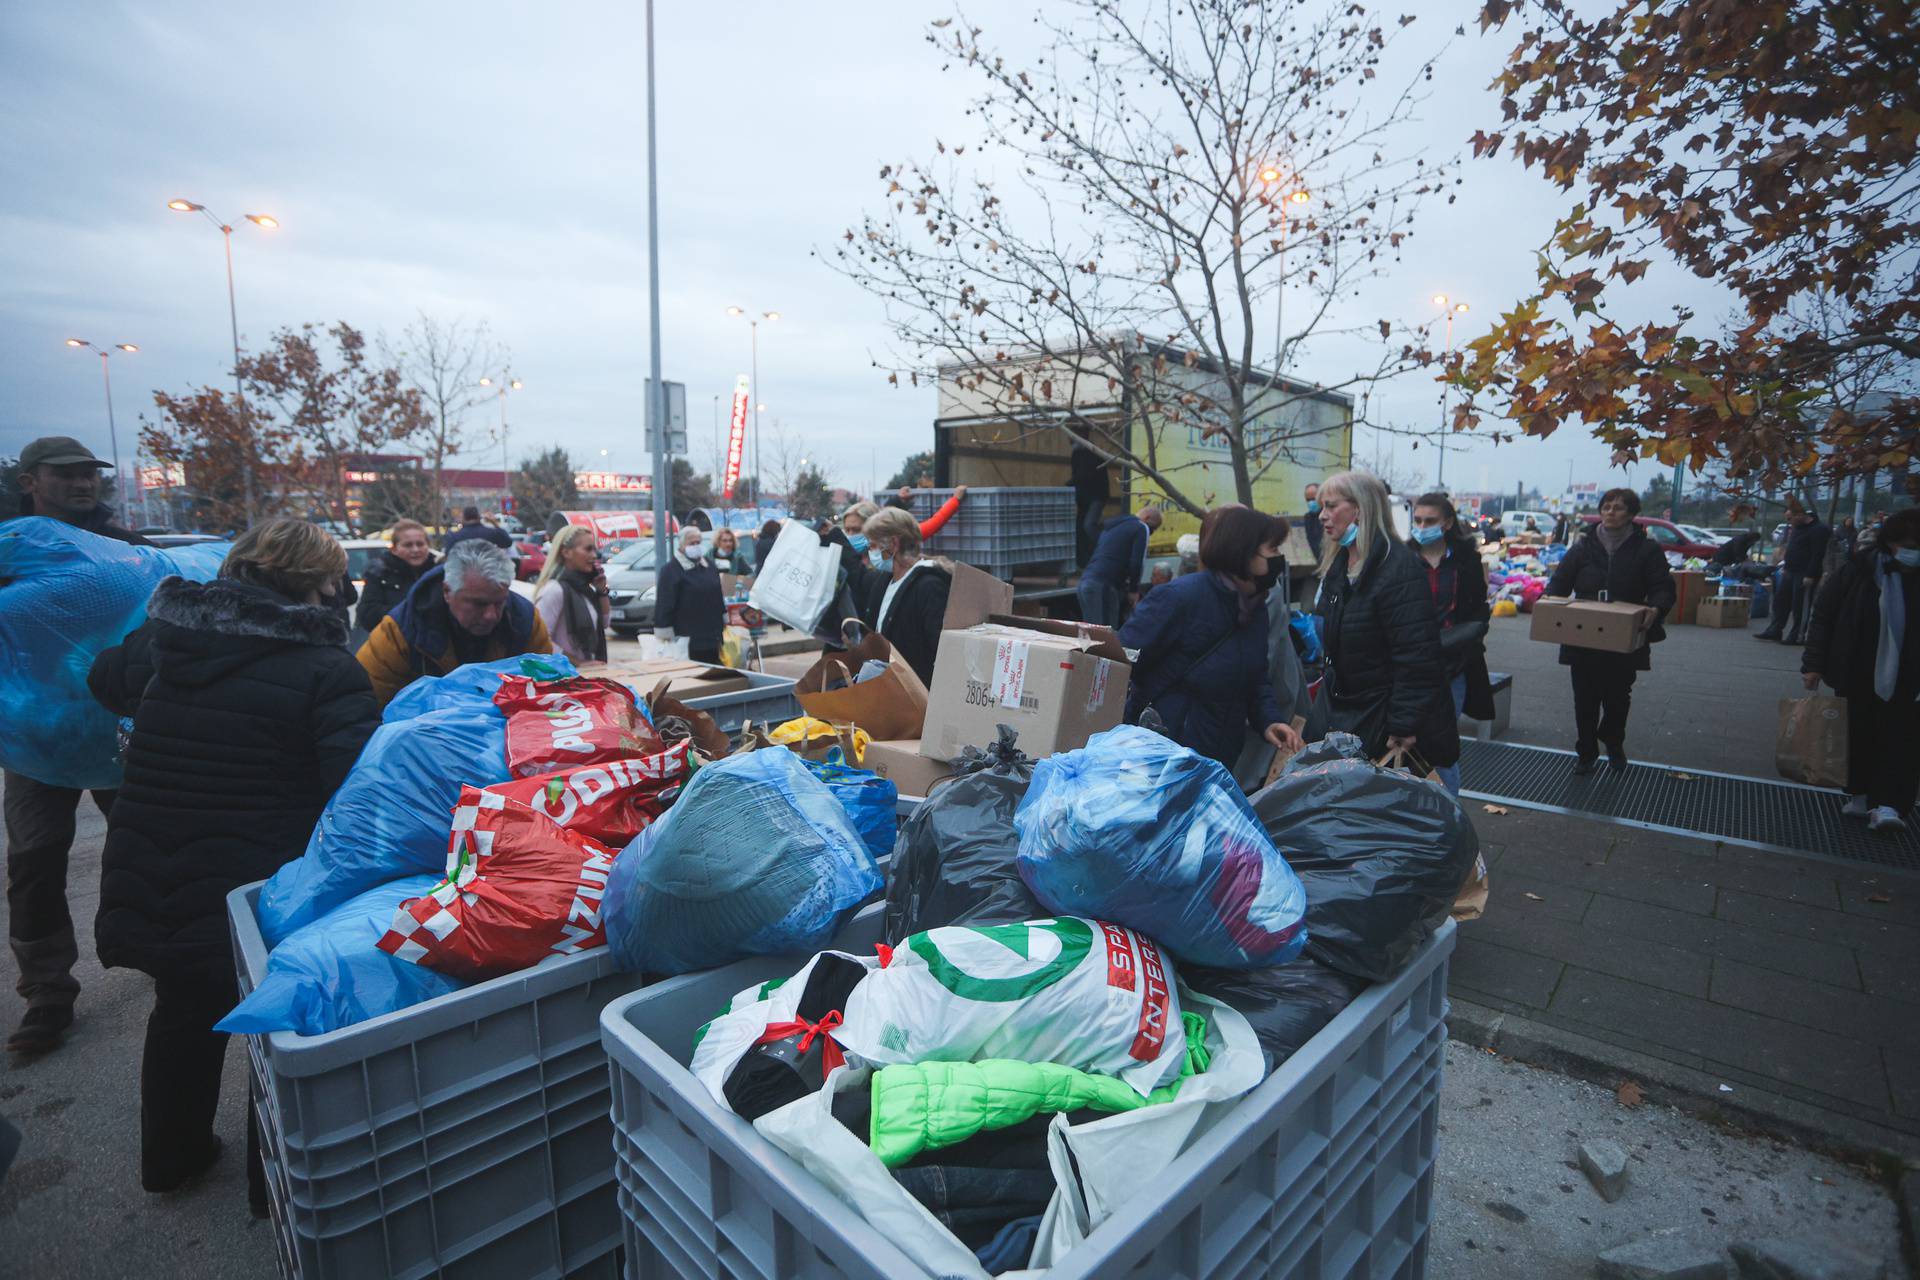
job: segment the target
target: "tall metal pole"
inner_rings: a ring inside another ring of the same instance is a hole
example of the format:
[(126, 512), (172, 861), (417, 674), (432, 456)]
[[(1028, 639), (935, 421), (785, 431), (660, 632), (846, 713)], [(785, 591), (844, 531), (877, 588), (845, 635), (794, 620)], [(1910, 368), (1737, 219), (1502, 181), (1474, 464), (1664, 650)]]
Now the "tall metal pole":
[(653, 0), (646, 0), (647, 147), (648, 157), (650, 380), (647, 413), (649, 432), (654, 448), (653, 509), (655, 565), (665, 566), (668, 554), (666, 508), (671, 472), (666, 436), (667, 400), (662, 364), (659, 262), (654, 7)]
[[(1439, 456), (1436, 488), (1445, 492), (1444, 472), (1447, 438), (1447, 409), (1450, 396), (1450, 386), (1443, 381), (1443, 396), (1439, 443)], [(1449, 306), (1446, 316), (1446, 358), (1450, 360), (1452, 334), (1453, 312)]]
[(243, 473), (245, 506), (248, 524), (252, 523), (256, 517), (255, 458), (251, 426), (245, 402), (240, 369), (240, 353), (237, 328), (237, 313), (231, 245), (232, 225), (221, 223), (220, 228), (223, 234), (227, 280), (229, 292), (230, 318), (236, 399), (245, 433)]
[(130, 524), (130, 509), (125, 489), (125, 477), (121, 470), (117, 441), (117, 435), (112, 404), (108, 353), (102, 349), (99, 353), (105, 391), (107, 412), (109, 417), (110, 441), (114, 463), (116, 487), (118, 491), (120, 515), (123, 526)]
[(510, 496), (510, 466), (508, 456), (508, 427), (506, 409), (507, 387), (503, 386), (498, 394), (500, 413), (500, 435), (502, 455), (503, 489), (503, 501), (500, 508), (504, 514), (505, 508), (504, 498)]

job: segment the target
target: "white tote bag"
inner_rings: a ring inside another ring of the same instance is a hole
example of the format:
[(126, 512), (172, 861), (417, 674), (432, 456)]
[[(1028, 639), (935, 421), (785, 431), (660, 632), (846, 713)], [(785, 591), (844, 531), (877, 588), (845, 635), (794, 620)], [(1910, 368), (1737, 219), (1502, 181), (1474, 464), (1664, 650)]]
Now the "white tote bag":
[(782, 522), (781, 532), (755, 578), (749, 596), (750, 603), (764, 613), (800, 631), (811, 634), (832, 601), (838, 585), (839, 549), (832, 545), (821, 546), (818, 535), (802, 522), (790, 520)]

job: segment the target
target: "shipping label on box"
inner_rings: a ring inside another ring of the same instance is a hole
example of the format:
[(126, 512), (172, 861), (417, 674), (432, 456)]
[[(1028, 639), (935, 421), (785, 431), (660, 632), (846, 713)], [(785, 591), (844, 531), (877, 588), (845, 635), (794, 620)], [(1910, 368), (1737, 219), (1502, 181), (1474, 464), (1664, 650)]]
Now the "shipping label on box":
[(1035, 758), (1081, 747), (1092, 734), (1118, 725), (1123, 717), (1130, 667), (1109, 631), (1001, 616), (993, 623), (943, 634), (921, 740), (921, 754), (938, 759), (954, 759), (968, 746), (986, 746), (997, 739), (997, 725), (1005, 724), (1017, 731), (1020, 750)]
[(1633, 653), (1645, 644), (1647, 630), (1655, 613), (1650, 607), (1636, 604), (1542, 597), (1534, 604), (1530, 634), (1532, 640), (1616, 653)]

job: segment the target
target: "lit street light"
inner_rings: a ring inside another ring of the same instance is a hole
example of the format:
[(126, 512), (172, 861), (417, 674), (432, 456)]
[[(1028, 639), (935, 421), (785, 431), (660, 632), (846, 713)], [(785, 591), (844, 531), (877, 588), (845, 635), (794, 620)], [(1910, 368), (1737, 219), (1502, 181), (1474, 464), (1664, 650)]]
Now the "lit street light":
[[(1465, 302), (1452, 302), (1445, 293), (1433, 295), (1433, 303), (1444, 310), (1446, 330), (1445, 358), (1450, 359), (1454, 315), (1468, 313), (1469, 307)], [(1438, 470), (1436, 480), (1436, 488), (1444, 491), (1444, 469), (1448, 430), (1447, 410), (1450, 397), (1450, 384), (1443, 382), (1443, 392)]]
[(478, 385), (487, 388), (495, 388), (500, 410), (500, 421), (499, 434), (501, 450), (503, 483), (501, 509), (503, 515), (507, 510), (507, 502), (510, 495), (510, 469), (508, 463), (508, 428), (506, 408), (506, 400), (509, 393), (524, 388), (520, 379), (503, 374), (499, 380), (487, 375), (479, 379)]
[[(1283, 366), (1285, 347), (1283, 323), (1288, 221), (1285, 213), (1282, 209), (1278, 214), (1278, 234), (1279, 283), (1276, 292), (1276, 336), (1275, 379), (1277, 384)], [(1268, 187), (1267, 199), (1270, 205), (1279, 206), (1282, 199), (1275, 189), (1283, 177), (1282, 171), (1272, 165), (1259, 170), (1259, 180)], [(1310, 201), (1310, 193), (1304, 188), (1296, 188), (1284, 197), (1285, 202), (1304, 205)]]
[(755, 316), (739, 306), (729, 306), (726, 315), (736, 318), (748, 318), (751, 334), (750, 369), (750, 385), (756, 400), (754, 408), (753, 440), (754, 502), (756, 509), (761, 505), (761, 489), (763, 477), (759, 447), (761, 416), (767, 407), (756, 399), (760, 388), (757, 373), (757, 328), (760, 321), (775, 322), (781, 318), (779, 311), (764, 311)]
[[(234, 227), (216, 216), (202, 204), (177, 198), (169, 201), (167, 207), (177, 212), (202, 214), (223, 234), (228, 288), (236, 399), (246, 435), (247, 455), (243, 469), (244, 493), (248, 523), (252, 523), (256, 508), (254, 469), (257, 461), (241, 381), (231, 237)], [(280, 225), (276, 219), (264, 214), (247, 214), (245, 220), (264, 230), (276, 230)]]
[(69, 337), (64, 341), (68, 347), (90, 349), (99, 354), (109, 422), (110, 441), (115, 473), (115, 483), (119, 498), (120, 520), (123, 527), (131, 527), (126, 495), (126, 479), (121, 472), (111, 394), (109, 359), (112, 349), (127, 353), (135, 353), (140, 349), (132, 343), (117, 343), (110, 349), (79, 338)]

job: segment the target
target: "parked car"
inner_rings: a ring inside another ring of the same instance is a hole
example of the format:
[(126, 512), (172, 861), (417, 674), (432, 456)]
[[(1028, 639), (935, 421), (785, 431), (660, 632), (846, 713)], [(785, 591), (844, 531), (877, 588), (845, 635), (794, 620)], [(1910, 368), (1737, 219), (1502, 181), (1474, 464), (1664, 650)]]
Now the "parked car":
[[(1685, 558), (1711, 559), (1719, 547), (1719, 542), (1702, 542), (1688, 536), (1679, 525), (1659, 517), (1638, 516), (1635, 521), (1662, 551)], [(1581, 517), (1589, 526), (1599, 524), (1599, 514), (1586, 514)]]
[(516, 538), (515, 546), (519, 556), (516, 575), (519, 580), (530, 582), (535, 579), (544, 567), (547, 557), (543, 544), (531, 538)]
[(1558, 517), (1548, 511), (1529, 509), (1515, 509), (1502, 513), (1499, 522), (1505, 535), (1517, 536), (1525, 532), (1528, 519), (1533, 519), (1539, 533), (1544, 536), (1551, 535)]
[(632, 540), (609, 556), (604, 564), (611, 608), (609, 627), (617, 635), (630, 638), (653, 628), (656, 571), (652, 539)]
[(368, 538), (364, 539), (342, 539), (341, 544), (348, 557), (348, 577), (353, 580), (357, 591), (364, 582), (369, 568), (378, 562), (380, 556), (389, 549), (390, 543), (382, 539)]
[(1723, 545), (1726, 539), (1713, 530), (1690, 524), (1679, 524), (1675, 526), (1686, 536), (1695, 542), (1716, 547)]

